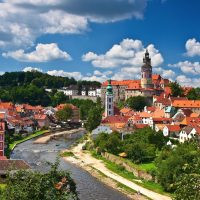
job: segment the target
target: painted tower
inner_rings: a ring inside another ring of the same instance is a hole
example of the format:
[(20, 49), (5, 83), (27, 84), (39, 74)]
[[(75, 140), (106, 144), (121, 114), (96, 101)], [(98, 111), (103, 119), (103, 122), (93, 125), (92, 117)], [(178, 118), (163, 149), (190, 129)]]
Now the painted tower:
[(106, 93), (105, 104), (105, 117), (114, 115), (114, 108), (113, 93), (113, 89), (111, 84), (111, 80), (108, 80), (108, 85), (106, 89)]
[(143, 57), (143, 61), (144, 65), (141, 68), (141, 87), (146, 89), (147, 88), (151, 88), (153, 87), (152, 80), (152, 73), (151, 58), (150, 59), (148, 50), (146, 50), (145, 55), (144, 59)]

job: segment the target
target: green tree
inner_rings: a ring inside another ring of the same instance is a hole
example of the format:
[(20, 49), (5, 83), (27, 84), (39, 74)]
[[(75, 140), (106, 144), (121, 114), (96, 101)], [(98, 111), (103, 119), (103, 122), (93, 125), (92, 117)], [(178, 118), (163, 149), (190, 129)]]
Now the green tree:
[(187, 98), (191, 100), (195, 100), (200, 99), (200, 97), (196, 89), (194, 88), (193, 88), (188, 92), (187, 97)]
[(96, 107), (98, 106), (91, 108), (89, 111), (86, 125), (86, 129), (89, 131), (91, 131), (99, 126), (101, 122), (102, 116), (102, 108), (100, 107)]
[(168, 191), (175, 191), (177, 186), (176, 187), (176, 183), (181, 177), (184, 173), (184, 166), (191, 165), (193, 165), (195, 159), (200, 156), (200, 151), (197, 143), (189, 142), (191, 143), (178, 144), (176, 148), (174, 149), (164, 149), (160, 154), (156, 160), (157, 172), (157, 176), (158, 180), (167, 192)]
[(171, 89), (172, 93), (172, 96), (176, 97), (181, 96), (185, 95), (184, 94), (184, 92), (181, 86), (175, 81), (175, 82), (170, 83), (169, 85)]
[(73, 113), (72, 108), (68, 105), (66, 105), (63, 109), (56, 112), (56, 116), (59, 121), (62, 121), (67, 122), (71, 117)]
[(55, 95), (51, 97), (52, 102), (52, 106), (56, 106), (60, 104), (65, 103), (67, 102), (68, 98), (63, 92), (57, 92), (54, 94)]
[(139, 111), (143, 110), (145, 106), (148, 106), (148, 103), (146, 98), (142, 96), (134, 96), (136, 97), (131, 97), (126, 100), (126, 105), (129, 105), (127, 106), (137, 111)]
[(58, 171), (58, 162), (52, 165), (50, 171), (46, 173), (42, 173), (34, 171), (19, 171), (15, 173), (10, 173), (7, 180), (6, 184), (7, 184), (4, 190), (0, 192), (0, 200), (28, 200), (30, 199), (35, 200), (50, 200), (54, 199), (61, 200), (78, 200), (78, 198), (76, 190), (76, 186), (74, 182), (67, 171)]
[(195, 158), (196, 162), (194, 160), (194, 163), (190, 163), (186, 165), (183, 166), (184, 172), (184, 173), (179, 179), (176, 184), (175, 198), (173, 199), (177, 200), (181, 199), (182, 200), (199, 200), (200, 198), (200, 160), (199, 158)]

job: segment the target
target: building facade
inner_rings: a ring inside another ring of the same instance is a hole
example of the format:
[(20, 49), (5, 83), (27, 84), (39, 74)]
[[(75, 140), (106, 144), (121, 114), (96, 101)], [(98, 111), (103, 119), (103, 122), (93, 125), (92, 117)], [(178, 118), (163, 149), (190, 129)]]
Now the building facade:
[(113, 116), (114, 114), (114, 108), (113, 93), (113, 89), (111, 84), (111, 80), (109, 80), (108, 83), (106, 94), (105, 110), (105, 117), (109, 116)]

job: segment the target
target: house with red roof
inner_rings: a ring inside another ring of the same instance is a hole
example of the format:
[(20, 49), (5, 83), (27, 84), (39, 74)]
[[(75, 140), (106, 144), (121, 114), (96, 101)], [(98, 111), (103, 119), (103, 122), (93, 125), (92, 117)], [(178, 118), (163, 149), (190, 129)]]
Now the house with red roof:
[(166, 125), (163, 129), (163, 135), (166, 137), (179, 138), (179, 134), (181, 129), (179, 125), (175, 125), (171, 124), (172, 125)]

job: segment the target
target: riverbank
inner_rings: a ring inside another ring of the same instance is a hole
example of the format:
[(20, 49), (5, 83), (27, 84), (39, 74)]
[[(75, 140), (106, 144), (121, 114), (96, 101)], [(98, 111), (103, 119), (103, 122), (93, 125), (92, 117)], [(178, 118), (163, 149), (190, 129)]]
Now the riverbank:
[(28, 136), (23, 138), (23, 139), (12, 142), (14, 143), (9, 144), (9, 147), (10, 151), (14, 150), (14, 149), (16, 146), (17, 145), (24, 142), (40, 136), (44, 134), (49, 132), (49, 130), (44, 130), (42, 131), (38, 131)]
[[(82, 150), (82, 145), (83, 147), (84, 143), (80, 144), (79, 144), (71, 149), (71, 152), (75, 155), (73, 156), (64, 157), (64, 160), (71, 162), (83, 168), (88, 171), (91, 175), (96, 176), (96, 175), (93, 171), (91, 174), (91, 169), (94, 169), (102, 174), (107, 177), (107, 180), (111, 179), (118, 183), (118, 184), (122, 184), (124, 186), (129, 188), (134, 191), (140, 191), (141, 194), (148, 197), (148, 198), (156, 200), (171, 200), (171, 198), (167, 196), (163, 195), (157, 193), (147, 189), (117, 174), (108, 169), (103, 162), (103, 161), (97, 159), (91, 156), (90, 153), (86, 152)], [(135, 199), (139, 199), (137, 194), (137, 196), (133, 197), (133, 196), (130, 198)], [(105, 183), (111, 186), (112, 186), (109, 182), (105, 181)], [(144, 199), (144, 197), (141, 197), (141, 195), (138, 196), (142, 198)], [(119, 188), (114, 187), (118, 190)]]

